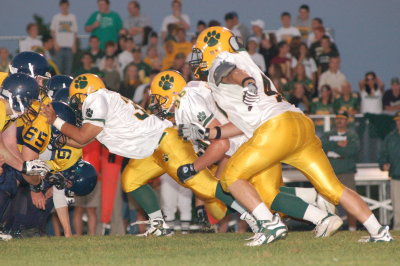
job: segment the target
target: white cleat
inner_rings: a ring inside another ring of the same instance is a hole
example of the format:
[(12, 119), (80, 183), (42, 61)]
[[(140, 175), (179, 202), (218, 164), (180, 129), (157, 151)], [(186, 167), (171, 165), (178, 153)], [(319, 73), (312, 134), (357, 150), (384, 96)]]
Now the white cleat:
[(363, 237), (357, 241), (360, 242), (390, 242), (394, 241), (389, 231), (389, 226), (382, 226), (379, 230), (377, 235), (373, 236), (365, 237)]
[(338, 229), (342, 226), (343, 222), (342, 220), (339, 216), (329, 213), (328, 215), (319, 222), (318, 223), (314, 229), (315, 237), (319, 238), (332, 236), (332, 235), (336, 233)]
[(247, 243), (246, 242), (246, 246), (259, 246), (265, 244), (271, 243), (278, 240), (283, 239), (285, 239), (288, 233), (288, 230), (286, 226), (280, 219), (279, 215), (275, 214), (273, 217), (272, 221), (267, 220), (263, 221), (257, 221), (257, 223), (260, 229), (260, 232), (255, 234), (254, 239)]
[(326, 200), (323, 196), (318, 193), (316, 198), (315, 205), (318, 208), (332, 214), (335, 214), (336, 210), (335, 205)]
[(162, 218), (157, 218), (152, 220), (146, 221), (141, 221), (134, 223), (137, 224), (150, 224), (150, 226), (146, 232), (142, 234), (138, 234), (137, 236), (142, 237), (157, 236), (155, 237), (164, 236), (171, 236), (174, 234), (173, 232)]
[(258, 232), (259, 232), (259, 228), (257, 224), (257, 220), (255, 219), (253, 215), (247, 212), (244, 212), (240, 217), (240, 219), (246, 221), (249, 226), (251, 229), (253, 233), (255, 233), (256, 234), (251, 237), (246, 239), (247, 241), (252, 240), (253, 240)]

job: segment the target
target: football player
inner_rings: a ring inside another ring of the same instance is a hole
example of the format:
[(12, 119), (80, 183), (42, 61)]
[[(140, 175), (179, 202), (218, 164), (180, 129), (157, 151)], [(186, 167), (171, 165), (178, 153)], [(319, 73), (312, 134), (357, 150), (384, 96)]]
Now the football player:
[[(146, 212), (150, 218), (150, 228), (145, 235), (169, 235), (168, 227), (165, 223), (156, 197), (148, 182), (166, 172), (180, 184), (193, 190), (196, 195), (206, 200), (210, 211), (215, 218), (220, 219), (226, 214), (226, 206), (219, 202), (216, 198), (220, 199), (230, 207), (242, 213), (246, 211), (235, 202), (231, 196), (223, 193), (221, 186), (207, 168), (188, 180), (180, 180), (177, 175), (177, 170), (180, 165), (190, 163), (197, 159), (191, 144), (183, 141), (178, 135), (177, 129), (173, 128), (171, 122), (167, 120), (161, 120), (156, 116), (147, 114), (143, 109), (130, 100), (123, 97), (119, 94), (106, 89), (104, 84), (100, 78), (92, 74), (84, 74), (75, 78), (70, 88), (70, 102), (75, 105), (77, 109), (82, 111), (83, 123), (81, 128), (75, 127), (56, 116), (51, 106), (46, 106), (43, 110), (43, 114), (48, 118), (48, 122), (74, 141), (69, 143), (78, 146), (84, 146), (96, 138), (109, 149), (112, 153), (132, 159), (126, 167), (123, 174), (122, 181), (123, 190), (131, 194)], [(249, 215), (249, 223), (256, 221)]]
[(40, 175), (44, 175), (49, 171), (49, 167), (44, 162), (39, 160), (27, 161), (23, 162), (22, 158), (9, 151), (4, 144), (3, 139), (3, 132), (11, 125), (14, 120), (22, 115), (30, 109), (33, 102), (38, 100), (39, 96), (39, 90), (27, 76), (22, 74), (9, 75), (6, 73), (0, 73), (0, 84), (2, 85), (0, 89), (0, 153), (3, 161), (10, 166), (19, 171), (27, 175), (31, 175), (35, 176)]
[(389, 228), (381, 225), (365, 203), (357, 193), (347, 188), (339, 182), (321, 146), (321, 142), (315, 134), (314, 123), (297, 108), (285, 101), (274, 86), (270, 79), (263, 74), (240, 44), (240, 40), (227, 29), (222, 27), (211, 27), (199, 35), (193, 50), (191, 64), (194, 74), (201, 78), (207, 78), (216, 102), (227, 114), (230, 122), (223, 126), (205, 130), (195, 125), (190, 125), (186, 127), (187, 136), (191, 139), (210, 139), (229, 138), (243, 133), (250, 139), (240, 147), (230, 159), (221, 176), (221, 181), (225, 190), (231, 192), (240, 203), (252, 212), (257, 219), (261, 228), (258, 237), (248, 244), (252, 246), (256, 246), (271, 242), (279, 238), (282, 234), (286, 234), (283, 229), (278, 233), (272, 225), (276, 224), (276, 220), (262, 201), (258, 193), (248, 181), (254, 174), (268, 170), (281, 162), (289, 164), (302, 171), (318, 192), (331, 202), (335, 204), (340, 204), (363, 224), (370, 234), (368, 241), (375, 242), (393, 240), (389, 232)]
[[(168, 87), (160, 86), (161, 82), (167, 75), (175, 79), (173, 80), (182, 79), (181, 74), (175, 71), (163, 71), (155, 77), (151, 85), (151, 103), (152, 109), (156, 110), (156, 115), (163, 119), (167, 118), (171, 114), (175, 114), (175, 119), (177, 124), (184, 124), (197, 123), (206, 128), (213, 128), (228, 123), (227, 119), (218, 108), (215, 103), (212, 96), (211, 91), (206, 82), (200, 81), (192, 81), (187, 84), (173, 83)], [(329, 206), (330, 213), (325, 210), (320, 210), (289, 193), (280, 192), (280, 186), (283, 191), (293, 190), (295, 188), (290, 188), (282, 187), (283, 182), (281, 176), (269, 174), (281, 171), (281, 167), (278, 163), (275, 168), (253, 177), (250, 181), (254, 186), (267, 206), (275, 211), (280, 212), (299, 219), (307, 220), (317, 225), (315, 231), (317, 237), (324, 237), (332, 235), (342, 224), (341, 219), (337, 216), (332, 214), (334, 211), (334, 206), (325, 200), (312, 188), (296, 189), (306, 191), (307, 195), (304, 200), (314, 199), (311, 203), (322, 206)], [(184, 165), (178, 169), (178, 175), (183, 175), (182, 179), (188, 178), (204, 168), (208, 167), (224, 158), (224, 154), (231, 157), (237, 149), (248, 139), (245, 135), (234, 137), (229, 139), (229, 150), (223, 149), (215, 144), (224, 139), (212, 140), (210, 145), (206, 148), (204, 153), (194, 164)], [(195, 146), (204, 146), (205, 142), (194, 142)], [(221, 173), (222, 169), (219, 169), (217, 173)], [(189, 169), (186, 171), (182, 170), (185, 168)]]

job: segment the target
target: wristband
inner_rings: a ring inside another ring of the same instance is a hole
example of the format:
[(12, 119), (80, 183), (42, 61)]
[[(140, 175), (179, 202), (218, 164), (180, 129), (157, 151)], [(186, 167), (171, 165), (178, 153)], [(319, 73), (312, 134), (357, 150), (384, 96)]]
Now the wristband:
[(247, 77), (243, 79), (241, 83), (242, 87), (245, 87), (244, 83), (249, 80), (253, 80), (255, 83), (255, 79), (252, 77)]
[(214, 127), (215, 130), (216, 128), (216, 135), (214, 139), (220, 139), (221, 137), (221, 128), (218, 126)]
[(58, 117), (57, 117), (53, 124), (54, 127), (60, 131), (61, 131), (62, 126), (64, 125), (65, 121)]

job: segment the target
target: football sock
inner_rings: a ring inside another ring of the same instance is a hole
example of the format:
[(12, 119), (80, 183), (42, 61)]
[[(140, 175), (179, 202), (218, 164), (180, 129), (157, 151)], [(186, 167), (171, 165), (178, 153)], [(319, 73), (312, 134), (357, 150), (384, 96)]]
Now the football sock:
[(370, 216), (363, 224), (372, 237), (373, 235), (377, 235), (379, 230), (381, 227), (381, 225), (376, 218), (374, 214), (371, 214)]
[(218, 181), (218, 184), (216, 190), (216, 197), (228, 206), (230, 207), (241, 214), (245, 212), (246, 211), (238, 202), (234, 200), (233, 196), (229, 193), (224, 192), (221, 185)]
[(312, 205), (308, 205), (308, 207), (305, 212), (304, 215), (303, 219), (307, 221), (309, 221), (316, 225), (319, 222), (324, 218), (328, 216), (328, 213)]
[(258, 220), (272, 220), (273, 216), (269, 209), (267, 207), (264, 203), (260, 203), (252, 212), (253, 216)]
[(157, 211), (150, 213), (148, 213), (148, 215), (151, 221), (152, 220), (158, 218), (162, 218), (163, 220), (163, 216), (161, 210), (157, 210)]
[(129, 194), (134, 197), (134, 198), (141, 208), (148, 214), (151, 219), (153, 219), (150, 215), (151, 213), (154, 218), (153, 214), (156, 215), (156, 212), (159, 211), (159, 215), (157, 212), (158, 217), (163, 217), (160, 210), (161, 210), (156, 193), (154, 191), (151, 187), (150, 185), (146, 184), (131, 192)]
[(236, 201), (233, 201), (230, 207), (235, 210), (241, 214), (242, 214), (247, 211), (235, 200)]
[(275, 198), (273, 202), (272, 203), (271, 208), (275, 211), (283, 213), (296, 218), (303, 219), (305, 213), (309, 205), (301, 199), (291, 194), (280, 192)]

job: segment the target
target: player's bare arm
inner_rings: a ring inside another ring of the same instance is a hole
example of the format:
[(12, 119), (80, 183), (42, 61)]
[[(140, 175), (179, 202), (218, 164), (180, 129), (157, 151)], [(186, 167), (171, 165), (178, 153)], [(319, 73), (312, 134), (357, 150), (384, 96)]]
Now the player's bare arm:
[(67, 136), (73, 140), (77, 143), (84, 146), (91, 142), (104, 128), (93, 125), (89, 123), (85, 123), (79, 128), (70, 124), (65, 123), (61, 119), (61, 123), (57, 124), (57, 117), (54, 110), (51, 105), (47, 105), (43, 107), (42, 113), (47, 119), (47, 123), (54, 126), (60, 130), (63, 134)]

